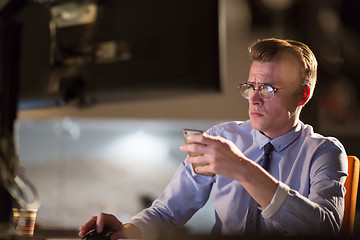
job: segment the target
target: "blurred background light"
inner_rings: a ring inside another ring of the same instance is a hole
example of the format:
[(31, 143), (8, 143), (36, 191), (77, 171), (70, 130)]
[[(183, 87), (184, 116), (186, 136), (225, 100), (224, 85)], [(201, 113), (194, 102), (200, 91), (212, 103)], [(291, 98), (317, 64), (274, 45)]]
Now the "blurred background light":
[(158, 137), (154, 135), (147, 133), (142, 130), (139, 130), (132, 133), (125, 135), (121, 136), (117, 139), (113, 141), (107, 146), (104, 147), (104, 155), (110, 159), (115, 158), (116, 162), (120, 160), (125, 164), (127, 163), (132, 164), (151, 165), (156, 164), (160, 162), (165, 161), (169, 154), (170, 148), (166, 141), (166, 139)]

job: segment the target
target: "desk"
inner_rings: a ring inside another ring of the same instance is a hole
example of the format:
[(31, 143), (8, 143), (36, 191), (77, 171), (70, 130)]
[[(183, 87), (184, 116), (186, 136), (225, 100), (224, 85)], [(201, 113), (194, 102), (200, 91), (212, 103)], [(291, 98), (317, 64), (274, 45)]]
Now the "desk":
[[(359, 240), (360, 236), (340, 236), (336, 237), (326, 236), (298, 236), (294, 237), (284, 236), (220, 236), (216, 235), (212, 236), (208, 235), (192, 234), (186, 232), (180, 231), (176, 231), (163, 234), (157, 238), (152, 240), (236, 240), (298, 240)], [(76, 229), (65, 230), (57, 229), (46, 230), (44, 229), (36, 229), (35, 231), (34, 240), (77, 240), (81, 239), (78, 235), (78, 230)], [(17, 238), (13, 240), (29, 240), (32, 238)]]

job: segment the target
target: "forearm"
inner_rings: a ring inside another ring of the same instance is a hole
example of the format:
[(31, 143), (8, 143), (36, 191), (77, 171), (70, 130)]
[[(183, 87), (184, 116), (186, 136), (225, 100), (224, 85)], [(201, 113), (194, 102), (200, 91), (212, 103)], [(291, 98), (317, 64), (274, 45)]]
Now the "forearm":
[(335, 181), (320, 177), (313, 178), (313, 184), (311, 188), (311, 193), (305, 197), (285, 184), (278, 181), (256, 164), (242, 159), (243, 163), (239, 164), (237, 180), (259, 204), (263, 210), (263, 217), (271, 220), (276, 223), (278, 230), (287, 234), (291, 233), (294, 234), (320, 234), (333, 235), (338, 233), (341, 225), (344, 207), (343, 190), (343, 186), (339, 181)]
[(198, 175), (192, 176), (194, 174), (192, 171), (191, 166), (186, 166), (183, 162), (175, 173), (173, 178), (159, 197), (153, 202), (152, 206), (140, 212), (131, 218), (129, 222), (137, 226), (142, 233), (146, 231), (146, 235), (151, 234), (156, 234), (156, 232), (168, 231), (175, 226), (181, 226), (187, 222), (197, 210), (204, 206), (209, 197), (212, 186), (212, 180), (209, 179), (203, 176)]
[(243, 159), (239, 161), (239, 165), (238, 170), (234, 169), (234, 173), (235, 171), (241, 174), (234, 174), (234, 179), (238, 181), (247, 191), (252, 197), (258, 203), (262, 209), (266, 208), (270, 203), (273, 198), (278, 186), (278, 181), (273, 177), (266, 171), (257, 164), (250, 160)]
[[(318, 200), (312, 200), (299, 194), (298, 192), (291, 189), (283, 183), (279, 181), (279, 185), (275, 195), (270, 205), (262, 211), (263, 217), (276, 223), (277, 229), (285, 234), (295, 235), (293, 234), (322, 235), (336, 235), (339, 231), (343, 214), (343, 198), (340, 196), (333, 196), (334, 203), (328, 203), (331, 201), (324, 199), (322, 204), (314, 202)], [(328, 205), (324, 205), (326, 201)]]

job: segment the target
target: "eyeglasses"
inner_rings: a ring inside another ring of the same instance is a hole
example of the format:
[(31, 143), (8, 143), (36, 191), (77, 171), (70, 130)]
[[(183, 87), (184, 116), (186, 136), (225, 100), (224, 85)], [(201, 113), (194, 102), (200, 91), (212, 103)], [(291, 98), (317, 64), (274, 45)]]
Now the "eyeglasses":
[(278, 89), (270, 85), (266, 84), (257, 84), (256, 83), (257, 87), (253, 86), (255, 85), (251, 83), (243, 83), (237, 86), (237, 87), (240, 92), (244, 98), (249, 99), (249, 95), (256, 90), (258, 90), (261, 97), (266, 101), (270, 101), (273, 97), (275, 93)]

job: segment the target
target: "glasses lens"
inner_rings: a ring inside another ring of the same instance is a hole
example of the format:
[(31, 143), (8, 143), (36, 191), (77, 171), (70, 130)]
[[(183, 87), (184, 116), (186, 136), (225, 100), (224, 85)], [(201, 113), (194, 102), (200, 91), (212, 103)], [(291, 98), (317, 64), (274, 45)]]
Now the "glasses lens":
[(250, 91), (252, 91), (252, 86), (248, 84), (244, 83), (245, 84), (241, 84), (239, 87), (240, 92), (244, 98), (248, 99), (249, 97)]
[(262, 85), (260, 86), (259, 87), (259, 92), (261, 96), (264, 100), (271, 100), (274, 95), (274, 91), (273, 87), (272, 87), (268, 85)]

